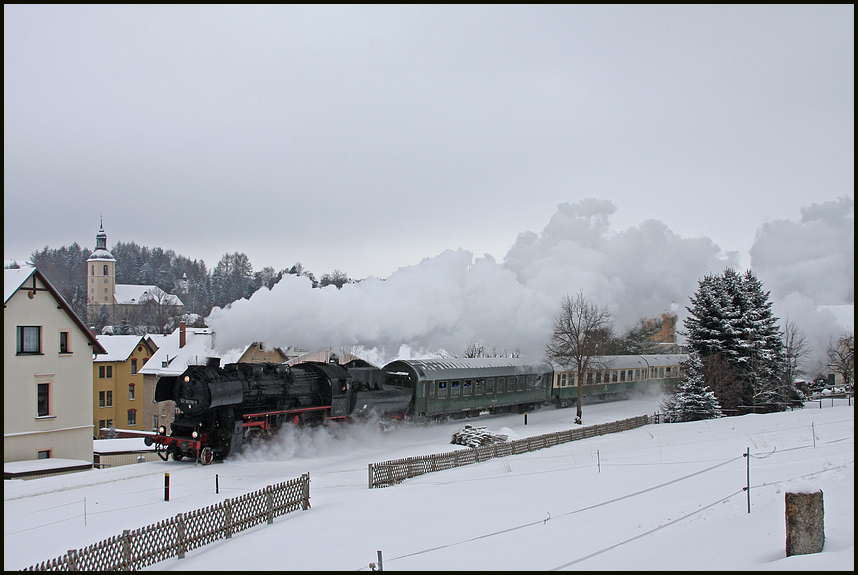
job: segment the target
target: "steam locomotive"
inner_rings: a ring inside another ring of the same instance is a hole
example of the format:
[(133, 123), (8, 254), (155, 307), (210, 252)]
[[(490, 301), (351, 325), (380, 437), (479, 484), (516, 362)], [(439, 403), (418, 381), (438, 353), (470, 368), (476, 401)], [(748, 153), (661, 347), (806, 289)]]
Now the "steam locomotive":
[(163, 425), (155, 436), (146, 437), (147, 445), (155, 445), (163, 460), (193, 458), (204, 464), (223, 458), (249, 440), (274, 434), (283, 424), (316, 424), (357, 419), (376, 414), (383, 418), (429, 420), (478, 416), (482, 412), (496, 413), (531, 410), (546, 404), (564, 407), (575, 404), (579, 385), (582, 397), (592, 401), (618, 399), (643, 386), (658, 386), (681, 378), (681, 363), (689, 358), (687, 354), (603, 356), (593, 363), (599, 367), (583, 374), (548, 363), (534, 363), (518, 358), (486, 358), (394, 361), (380, 369), (360, 359), (340, 366), (333, 355), (330, 363), (307, 362), (294, 365), (265, 363), (234, 363), (220, 368), (218, 359), (205, 366), (190, 366), (181, 376), (163, 376), (156, 385), (155, 401), (173, 400), (179, 410), (168, 434)]
[(182, 375), (161, 377), (156, 385), (155, 401), (173, 400), (178, 410), (168, 436), (166, 426), (161, 426), (155, 436), (146, 436), (145, 443), (154, 447), (164, 461), (169, 457), (176, 461), (191, 457), (206, 465), (216, 459), (223, 459), (247, 441), (272, 435), (284, 424), (317, 424), (367, 417), (373, 413), (383, 417), (400, 417), (407, 411), (412, 398), (409, 390), (384, 387), (382, 371), (361, 360), (354, 360), (348, 364), (309, 362), (294, 365), (266, 363), (232, 363), (220, 368), (218, 359), (213, 358), (206, 366), (189, 366)]

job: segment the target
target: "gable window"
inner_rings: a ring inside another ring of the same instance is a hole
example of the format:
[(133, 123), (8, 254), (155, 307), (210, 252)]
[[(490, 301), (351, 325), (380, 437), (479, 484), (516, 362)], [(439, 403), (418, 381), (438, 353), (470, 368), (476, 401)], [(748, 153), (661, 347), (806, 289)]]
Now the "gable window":
[(38, 417), (45, 417), (50, 416), (50, 383), (39, 383), (37, 386), (37, 413)]
[(17, 326), (17, 354), (21, 355), (30, 354), (41, 354), (41, 326)]
[(131, 360), (131, 371), (132, 375), (137, 374), (138, 366), (137, 359), (135, 358)]
[(67, 354), (71, 353), (70, 344), (70, 331), (59, 331), (59, 353), (63, 354)]
[(136, 412), (135, 408), (127, 411), (127, 422), (128, 426), (136, 426)]

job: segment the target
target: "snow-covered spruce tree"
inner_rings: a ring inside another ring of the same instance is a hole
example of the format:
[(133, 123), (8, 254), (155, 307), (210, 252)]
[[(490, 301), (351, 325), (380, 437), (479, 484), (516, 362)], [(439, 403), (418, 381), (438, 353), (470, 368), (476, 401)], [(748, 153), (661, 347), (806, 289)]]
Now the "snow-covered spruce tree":
[(684, 321), (689, 347), (700, 354), (703, 363), (705, 381), (720, 399), (724, 408), (736, 409), (740, 406), (764, 406), (768, 409), (783, 409), (785, 400), (792, 395), (792, 382), (786, 382), (782, 376), (783, 366), (783, 341), (772, 310), (768, 292), (764, 292), (762, 284), (749, 269), (743, 276), (728, 268), (721, 276), (711, 275), (700, 281), (698, 291), (691, 298), (692, 306), (687, 308), (691, 315)]
[(692, 352), (688, 360), (682, 364), (682, 378), (673, 391), (660, 405), (668, 423), (693, 421), (723, 417), (719, 403), (715, 395), (705, 383), (704, 365), (699, 353)]

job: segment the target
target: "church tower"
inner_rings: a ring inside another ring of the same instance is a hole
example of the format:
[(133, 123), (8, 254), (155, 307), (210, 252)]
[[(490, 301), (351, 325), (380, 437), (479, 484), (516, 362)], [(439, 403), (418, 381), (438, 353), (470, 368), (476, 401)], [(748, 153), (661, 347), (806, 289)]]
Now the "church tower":
[(107, 248), (107, 235), (103, 229), (103, 218), (96, 239), (96, 247), (87, 261), (87, 313), (88, 321), (91, 325), (98, 316), (102, 306), (106, 306), (112, 322), (114, 314), (115, 276), (115, 267), (116, 261)]

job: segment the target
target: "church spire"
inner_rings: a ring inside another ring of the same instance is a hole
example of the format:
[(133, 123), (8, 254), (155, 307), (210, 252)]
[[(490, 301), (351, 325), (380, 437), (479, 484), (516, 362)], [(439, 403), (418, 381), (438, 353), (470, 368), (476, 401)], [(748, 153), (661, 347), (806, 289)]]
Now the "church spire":
[(107, 245), (107, 236), (103, 228), (103, 216), (101, 216), (100, 227), (99, 231), (96, 237), (96, 246), (95, 250), (101, 250), (99, 249), (107, 250), (106, 243)]

